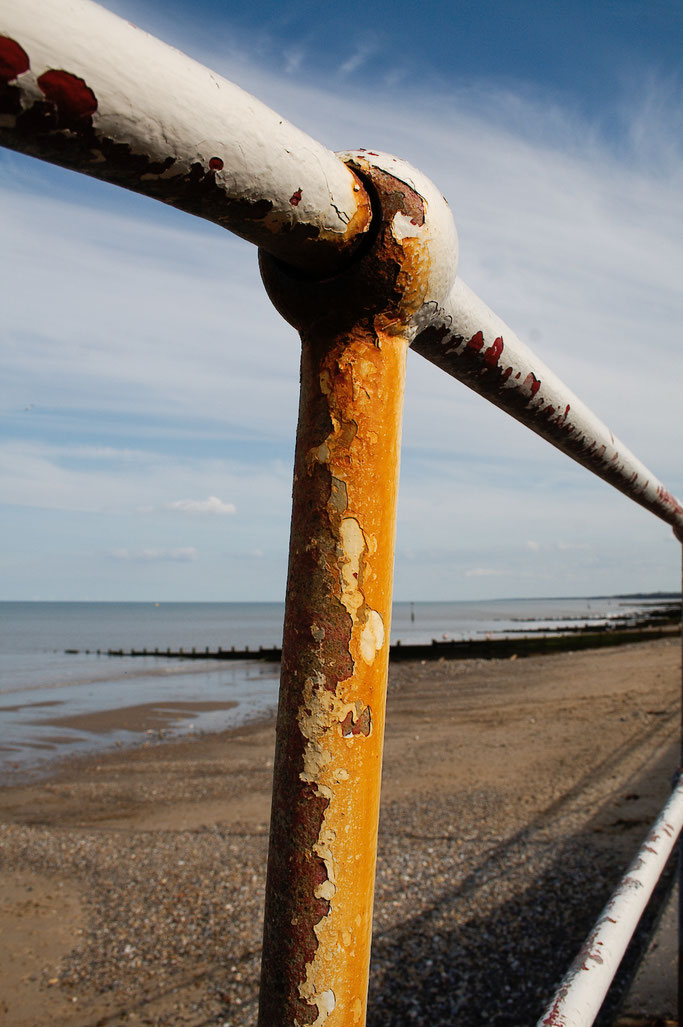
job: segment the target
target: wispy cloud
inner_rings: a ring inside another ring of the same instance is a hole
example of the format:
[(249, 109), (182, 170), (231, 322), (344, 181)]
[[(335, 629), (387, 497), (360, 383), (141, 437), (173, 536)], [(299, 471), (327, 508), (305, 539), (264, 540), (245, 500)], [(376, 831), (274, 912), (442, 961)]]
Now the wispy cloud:
[(200, 500), (182, 499), (173, 501), (167, 504), (167, 509), (189, 513), (227, 515), (236, 513), (236, 508), (234, 504), (224, 502), (215, 496), (211, 496), (204, 500)]
[(286, 74), (290, 75), (298, 71), (304, 56), (304, 50), (299, 47), (290, 47), (284, 51), (284, 70)]
[(340, 65), (339, 70), (340, 75), (344, 77), (350, 76), (366, 63), (377, 49), (376, 45), (371, 42), (363, 42), (358, 44), (350, 56)]
[(116, 560), (131, 561), (140, 563), (161, 562), (187, 562), (194, 561), (198, 555), (197, 549), (191, 546), (166, 549), (162, 548), (145, 548), (140, 550), (132, 551), (126, 548), (118, 548), (111, 551), (110, 556)]
[(495, 577), (504, 576), (507, 572), (498, 568), (482, 567), (478, 567), (476, 568), (469, 569), (464, 572), (466, 577)]

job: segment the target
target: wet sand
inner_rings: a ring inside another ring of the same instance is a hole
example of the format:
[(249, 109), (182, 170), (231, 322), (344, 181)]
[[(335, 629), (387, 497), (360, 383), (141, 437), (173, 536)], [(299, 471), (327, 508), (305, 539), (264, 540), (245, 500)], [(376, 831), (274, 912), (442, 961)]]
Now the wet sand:
[(140, 734), (166, 727), (180, 718), (191, 718), (203, 712), (210, 712), (233, 709), (237, 706), (237, 702), (208, 702), (156, 701), (131, 706), (59, 717), (46, 718), (39, 722), (44, 725), (104, 734), (120, 731), (132, 731)]
[[(396, 664), (390, 675), (369, 1023), (373, 1027), (431, 1022), (520, 1027), (533, 1022), (664, 802), (679, 758), (680, 644), (662, 639), (614, 649), (505, 660)], [(71, 761), (48, 779), (0, 790), (0, 1020), (9, 1027), (98, 1025), (254, 1024), (274, 731), (272, 721), (225, 732)], [(155, 714), (144, 706), (125, 713), (143, 719)]]

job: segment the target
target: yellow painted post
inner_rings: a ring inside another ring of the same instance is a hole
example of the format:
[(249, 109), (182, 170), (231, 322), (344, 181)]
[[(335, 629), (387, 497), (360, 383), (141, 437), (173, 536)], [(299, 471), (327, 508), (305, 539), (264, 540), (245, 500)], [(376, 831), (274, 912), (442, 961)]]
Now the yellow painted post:
[(294, 476), (294, 492), (266, 902), (260, 1017), (261, 1027), (315, 1024), (362, 1026), (366, 1012), (389, 643), (401, 421), (407, 348), (425, 305), (445, 295), (455, 272), (455, 234), (445, 201), (421, 175), (414, 185), (405, 165), (392, 159), (400, 178), (358, 156), (352, 164), (376, 202), (373, 247), (341, 275), (319, 282), (305, 281), (265, 255), (261, 260), (264, 282), (274, 304), (300, 332), (302, 341), (301, 395)]

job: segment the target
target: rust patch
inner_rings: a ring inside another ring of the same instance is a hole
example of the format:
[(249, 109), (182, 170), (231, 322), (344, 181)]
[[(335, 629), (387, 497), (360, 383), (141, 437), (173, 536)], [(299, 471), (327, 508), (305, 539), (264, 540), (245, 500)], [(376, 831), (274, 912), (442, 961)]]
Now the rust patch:
[[(344, 737), (356, 736), (360, 735), (369, 736), (372, 728), (372, 719), (370, 707), (366, 706), (357, 714), (350, 710), (341, 724), (341, 730)], [(362, 704), (356, 704), (357, 706)]]
[(16, 41), (0, 34), (0, 81), (9, 83), (25, 72), (29, 70), (30, 66), (28, 55)]

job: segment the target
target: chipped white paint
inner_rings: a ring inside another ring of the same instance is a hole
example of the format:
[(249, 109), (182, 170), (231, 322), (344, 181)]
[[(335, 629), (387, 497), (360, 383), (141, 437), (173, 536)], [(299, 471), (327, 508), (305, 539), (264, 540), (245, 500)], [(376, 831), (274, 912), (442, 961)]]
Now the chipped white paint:
[[(683, 542), (683, 508), (661, 483), (610, 430), (460, 278), (456, 280), (443, 306), (434, 305), (426, 323), (411, 344), (415, 350), (523, 423), (573, 459), (670, 524)], [(476, 353), (480, 365), (474, 372), (471, 365)], [(476, 350), (472, 345), (480, 334)], [(501, 373), (507, 376), (501, 386)]]
[(659, 817), (611, 898), (603, 910), (592, 931), (551, 1001), (537, 1023), (537, 1027), (589, 1027), (593, 1024), (636, 927), (670, 855), (683, 825), (683, 780), (681, 776)]
[(341, 601), (355, 624), (357, 617), (358, 611), (365, 601), (359, 585), (359, 576), (361, 572), (361, 560), (366, 549), (366, 544), (364, 534), (356, 518), (352, 517), (346, 517), (342, 520), (340, 532), (343, 551), (343, 561), (341, 570), (343, 587), (341, 597)]
[[(194, 164), (220, 166), (214, 173), (215, 182), (228, 198), (250, 204), (268, 202), (272, 205), (253, 240), (264, 246), (264, 231), (278, 236), (298, 224), (309, 225), (321, 240), (345, 237), (365, 196), (353, 175), (335, 155), (242, 89), (89, 0), (3, 0), (0, 16), (0, 33), (16, 41), (28, 55), (31, 69), (18, 77), (27, 104), (43, 98), (36, 79), (48, 69), (62, 69), (82, 79), (97, 98), (92, 124), (98, 135), (130, 148), (131, 152), (162, 163), (172, 156), (174, 163), (167, 170), (140, 174), (148, 180), (173, 178), (188, 173)], [(301, 260), (301, 240), (277, 238), (277, 254), (295, 264)], [(216, 221), (250, 239), (243, 223), (236, 224), (227, 210), (225, 218)], [(102, 153), (93, 152), (91, 166), (78, 169), (98, 174), (96, 165), (104, 160)], [(26, 142), (19, 136), (5, 139), (6, 144), (22, 150)], [(54, 154), (46, 154), (47, 160), (58, 160)]]
[(318, 1012), (318, 1016), (310, 1027), (321, 1027), (333, 1012), (336, 1007), (336, 997), (334, 991), (330, 989), (319, 993), (310, 992), (309, 982), (300, 988), (301, 997), (306, 999), (313, 1004), (317, 1006)]
[(383, 620), (379, 612), (374, 610), (367, 610), (366, 619), (361, 630), (360, 639), (360, 645), (361, 655), (366, 663), (372, 663), (376, 655), (383, 648), (385, 641), (385, 633)]
[[(317, 675), (316, 679), (308, 678), (304, 684), (303, 701), (299, 714), (299, 728), (307, 743), (304, 754), (304, 764), (300, 776), (301, 780), (316, 786), (316, 794), (327, 799), (331, 798), (331, 790), (320, 783), (321, 776), (331, 759), (331, 754), (320, 743), (342, 706), (338, 698), (325, 688), (325, 681), (323, 675)], [(348, 708), (353, 708), (351, 703)]]
[(341, 601), (351, 617), (354, 629), (360, 621), (359, 645), (361, 656), (366, 663), (371, 664), (384, 645), (385, 641), (384, 623), (381, 614), (365, 605), (365, 600), (360, 584), (362, 570), (361, 561), (369, 548), (367, 540), (356, 518), (346, 516), (341, 523), (341, 538), (343, 550), (342, 578), (343, 586)]

